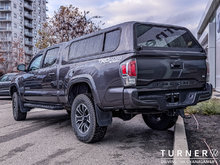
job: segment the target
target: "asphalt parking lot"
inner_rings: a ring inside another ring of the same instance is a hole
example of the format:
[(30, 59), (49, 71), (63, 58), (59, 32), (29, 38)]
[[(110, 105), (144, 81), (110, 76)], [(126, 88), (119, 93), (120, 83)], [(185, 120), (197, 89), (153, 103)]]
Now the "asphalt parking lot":
[(35, 165), (54, 164), (77, 164), (75, 165), (94, 164), (96, 165), (101, 164), (111, 164), (115, 165), (126, 164), (142, 164), (146, 165), (161, 164), (161, 150), (173, 149), (173, 137), (174, 135), (173, 128), (167, 131), (154, 131), (147, 127), (143, 121), (140, 115), (127, 122), (114, 118), (112, 124), (108, 129), (107, 133), (103, 141), (93, 144), (85, 144), (77, 140), (72, 130), (69, 118), (65, 111), (53, 111), (37, 109), (29, 112), (26, 121), (18, 122), (14, 121), (12, 114), (11, 101), (0, 100), (0, 164), (8, 164), (13, 165), (24, 164), (26, 165), (31, 164)]

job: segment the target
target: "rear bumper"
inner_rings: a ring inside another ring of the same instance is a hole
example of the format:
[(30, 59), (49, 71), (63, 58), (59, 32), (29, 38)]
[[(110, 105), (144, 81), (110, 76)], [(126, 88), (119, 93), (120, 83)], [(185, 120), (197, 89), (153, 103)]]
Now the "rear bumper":
[(199, 102), (207, 100), (211, 98), (212, 94), (212, 85), (207, 83), (205, 88), (200, 90), (196, 89), (179, 90), (171, 91), (156, 91), (154, 92), (150, 91), (150, 92), (143, 89), (129, 88), (124, 89), (124, 105), (125, 109), (151, 109), (164, 110), (175, 109), (184, 108), (188, 106), (197, 104)]

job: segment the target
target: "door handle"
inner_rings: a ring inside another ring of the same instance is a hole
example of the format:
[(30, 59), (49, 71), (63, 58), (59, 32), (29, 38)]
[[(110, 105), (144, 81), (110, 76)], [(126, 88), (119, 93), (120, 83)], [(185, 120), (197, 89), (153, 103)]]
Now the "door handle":
[(56, 75), (55, 74), (55, 73), (52, 72), (52, 73), (47, 74), (51, 77)]
[(175, 62), (173, 63), (170, 64), (171, 69), (183, 69), (183, 62)]

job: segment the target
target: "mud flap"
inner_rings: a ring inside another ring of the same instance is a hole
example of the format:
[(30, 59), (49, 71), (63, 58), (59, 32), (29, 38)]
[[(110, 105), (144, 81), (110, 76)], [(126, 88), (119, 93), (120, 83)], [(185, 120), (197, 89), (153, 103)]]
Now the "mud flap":
[(184, 110), (185, 109), (180, 109), (179, 111), (178, 109), (178, 114), (184, 119), (190, 119), (191, 117), (190, 116), (186, 116)]
[(98, 125), (101, 126), (106, 126), (111, 125), (112, 121), (112, 113), (111, 111), (105, 112), (100, 109), (97, 105), (95, 105), (97, 120)]
[(21, 100), (19, 96), (18, 102), (19, 100), (19, 103), (20, 111), (24, 113), (28, 112), (32, 109), (24, 107), (24, 105), (23, 105)]

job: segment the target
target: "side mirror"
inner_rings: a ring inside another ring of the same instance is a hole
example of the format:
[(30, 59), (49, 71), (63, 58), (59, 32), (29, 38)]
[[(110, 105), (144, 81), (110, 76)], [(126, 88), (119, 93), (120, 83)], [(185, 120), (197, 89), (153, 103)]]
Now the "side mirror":
[(18, 72), (19, 71), (24, 71), (22, 72), (26, 71), (26, 65), (24, 64), (19, 64), (17, 67)]

